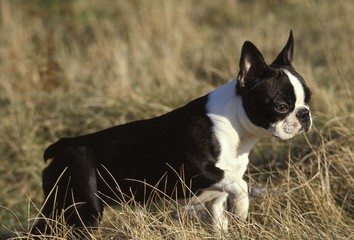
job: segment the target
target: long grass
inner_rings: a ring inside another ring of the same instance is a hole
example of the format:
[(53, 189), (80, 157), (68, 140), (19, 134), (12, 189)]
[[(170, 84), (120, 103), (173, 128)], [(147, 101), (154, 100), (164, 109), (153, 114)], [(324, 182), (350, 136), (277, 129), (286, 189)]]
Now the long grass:
[[(284, 45), (290, 28), (295, 32), (295, 67), (304, 77), (314, 92), (311, 108), (315, 117), (313, 131), (286, 143), (270, 138), (257, 144), (250, 157), (251, 163), (246, 177), (250, 186), (252, 200), (248, 222), (232, 221), (229, 232), (219, 237), (228, 239), (354, 239), (354, 134), (353, 93), (354, 25), (352, 20), (354, 5), (351, 1), (278, 1), (199, 1), (195, 0), (167, 1), (114, 1), (102, 0), (51, 1), (1, 0), (0, 5), (0, 221), (2, 232), (17, 230), (25, 233), (32, 226), (42, 202), (41, 172), (45, 165), (41, 157), (46, 146), (60, 137), (84, 134), (119, 124), (164, 113), (210, 91), (237, 76), (240, 50), (244, 40), (250, 40), (258, 46), (269, 64)], [(171, 207), (159, 207), (153, 212), (123, 206), (119, 209), (108, 209), (102, 224), (93, 237), (99, 239), (206, 239), (217, 237), (205, 229), (196, 221), (183, 221), (170, 216)], [(71, 232), (58, 226), (57, 239), (65, 239)]]

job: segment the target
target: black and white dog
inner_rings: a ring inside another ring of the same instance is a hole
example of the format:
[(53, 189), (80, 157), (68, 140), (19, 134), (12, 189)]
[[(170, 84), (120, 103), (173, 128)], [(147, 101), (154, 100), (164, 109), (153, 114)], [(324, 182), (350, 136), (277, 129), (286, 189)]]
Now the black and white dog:
[[(243, 45), (240, 60), (240, 70), (236, 80), (230, 82), (206, 95), (194, 100), (182, 107), (155, 118), (133, 122), (117, 126), (92, 134), (71, 138), (64, 138), (48, 147), (44, 154), (44, 160), (53, 159), (43, 173), (43, 186), (46, 199), (42, 211), (43, 215), (49, 218), (54, 218), (65, 210), (64, 215), (66, 223), (77, 228), (98, 226), (105, 204), (111, 204), (133, 198), (139, 202), (144, 202), (157, 189), (174, 199), (190, 198), (192, 204), (204, 203), (211, 215), (213, 225), (216, 229), (227, 230), (228, 222), (225, 211), (230, 211), (242, 219), (247, 218), (249, 203), (247, 183), (242, 179), (248, 164), (248, 156), (251, 149), (260, 137), (274, 136), (281, 139), (289, 139), (300, 133), (310, 131), (312, 120), (309, 108), (311, 93), (303, 78), (292, 65), (294, 41), (291, 31), (287, 43), (272, 64), (267, 65), (261, 53), (251, 42), (247, 41)], [(35, 227), (36, 231), (44, 231), (47, 224), (45, 220), (40, 220)]]

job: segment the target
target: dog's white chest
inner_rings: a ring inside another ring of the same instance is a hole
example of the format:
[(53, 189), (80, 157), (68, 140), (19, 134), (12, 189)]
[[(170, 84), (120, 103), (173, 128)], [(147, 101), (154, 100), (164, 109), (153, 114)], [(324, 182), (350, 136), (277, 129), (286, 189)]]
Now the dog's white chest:
[(219, 142), (220, 146), (220, 153), (218, 161), (215, 166), (223, 170), (225, 174), (224, 177), (227, 182), (236, 180), (241, 179), (247, 168), (249, 160), (248, 158), (250, 150), (258, 139), (257, 137), (251, 137), (244, 139), (240, 139), (239, 135), (232, 125), (233, 124), (228, 123), (227, 119), (220, 120), (223, 117), (210, 115), (209, 117), (215, 122), (219, 123), (213, 127), (214, 133)]
[(220, 184), (222, 185), (226, 185), (241, 179), (247, 168), (248, 162), (248, 156), (251, 149), (258, 139), (258, 137), (249, 133), (245, 128), (248, 128), (250, 124), (247, 116), (243, 108), (241, 100), (236, 94), (236, 82), (233, 81), (212, 92), (209, 96), (209, 101), (207, 106), (208, 112), (208, 116), (213, 123), (213, 131), (220, 145), (220, 154), (216, 166), (217, 167), (224, 171), (224, 178)]

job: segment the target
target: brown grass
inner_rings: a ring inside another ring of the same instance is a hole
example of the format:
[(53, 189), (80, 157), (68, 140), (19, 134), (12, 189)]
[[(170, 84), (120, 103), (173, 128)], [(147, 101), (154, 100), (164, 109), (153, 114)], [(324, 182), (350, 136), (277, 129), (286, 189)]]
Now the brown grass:
[[(41, 171), (45, 166), (41, 158), (44, 148), (59, 137), (87, 133), (132, 120), (158, 115), (187, 102), (234, 78), (237, 74), (240, 49), (245, 40), (252, 40), (262, 51), (269, 63), (284, 44), (289, 30), (293, 28), (295, 35), (295, 65), (314, 91), (312, 106), (315, 122), (312, 132), (287, 143), (272, 139), (261, 141), (251, 154), (251, 163), (247, 176), (251, 189), (267, 189), (252, 199), (249, 221), (242, 223), (232, 223), (229, 233), (220, 237), (227, 239), (354, 239), (354, 154), (353, 73), (354, 5), (351, 1), (276, 1), (198, 1), (194, 0), (168, 1), (113, 1), (103, 0), (49, 1), (1, 0), (0, 8), (0, 219), (3, 229), (26, 231), (33, 223), (42, 201), (41, 182)], [(120, 209), (109, 209), (101, 228), (94, 234), (97, 239), (204, 239), (217, 237), (199, 226), (198, 221), (183, 221), (174, 219), (167, 214), (171, 209), (167, 206), (145, 213), (124, 206)], [(58, 231), (57, 239), (65, 239), (70, 231)]]

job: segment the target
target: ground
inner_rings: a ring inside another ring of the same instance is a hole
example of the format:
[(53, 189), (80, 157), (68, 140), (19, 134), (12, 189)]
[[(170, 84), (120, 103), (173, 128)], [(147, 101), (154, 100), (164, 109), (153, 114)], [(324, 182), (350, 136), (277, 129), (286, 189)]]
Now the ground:
[[(294, 30), (295, 42), (294, 67), (302, 74), (314, 93), (311, 106), (314, 117), (313, 131), (288, 142), (272, 139), (262, 140), (251, 153), (251, 163), (246, 175), (252, 194), (251, 208), (247, 222), (231, 221), (230, 231), (220, 237), (229, 239), (354, 239), (354, 136), (353, 93), (354, 25), (352, 19), (354, 12), (354, 3), (350, 1), (292, 1), (233, 1), (229, 0), (215, 1), (182, 0), (178, 1), (119, 1), (99, 0), (51, 1), (1, 0), (0, 6), (0, 232), (14, 229), (25, 232), (34, 222), (42, 202), (41, 171), (46, 165), (42, 159), (42, 153), (46, 146), (61, 137), (88, 133), (133, 120), (155, 116), (166, 112), (210, 91), (236, 77), (241, 47), (244, 41), (251, 40), (263, 53), (269, 64), (286, 42), (290, 29)], [(169, 206), (159, 205), (152, 211), (124, 206), (118, 209), (109, 209), (101, 227), (93, 236), (97, 239), (204, 239), (216, 237), (188, 215), (177, 220), (170, 213), (175, 210)], [(65, 239), (70, 232), (57, 226), (55, 236)]]

